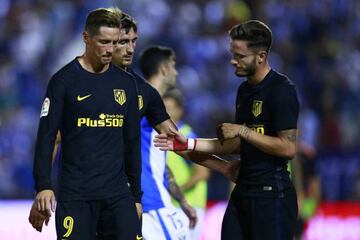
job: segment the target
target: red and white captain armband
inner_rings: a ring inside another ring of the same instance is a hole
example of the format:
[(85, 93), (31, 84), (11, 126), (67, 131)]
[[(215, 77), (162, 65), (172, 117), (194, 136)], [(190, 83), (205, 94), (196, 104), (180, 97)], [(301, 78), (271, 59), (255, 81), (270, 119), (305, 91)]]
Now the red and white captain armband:
[(197, 139), (195, 138), (188, 138), (185, 143), (181, 142), (175, 138), (173, 144), (173, 150), (176, 151), (194, 151), (196, 147), (197, 141)]

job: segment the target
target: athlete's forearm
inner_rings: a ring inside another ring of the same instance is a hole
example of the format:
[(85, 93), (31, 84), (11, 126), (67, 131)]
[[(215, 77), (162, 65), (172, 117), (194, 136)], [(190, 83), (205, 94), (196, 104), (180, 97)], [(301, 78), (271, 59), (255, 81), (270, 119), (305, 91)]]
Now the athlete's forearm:
[(290, 160), (294, 158), (296, 152), (297, 142), (297, 130), (293, 129), (281, 131), (279, 132), (277, 137), (270, 136), (261, 134), (250, 129), (242, 125), (241, 124), (239, 132), (239, 136), (249, 143), (253, 145), (262, 151), (266, 153), (271, 155), (275, 155), (285, 159)]
[(177, 131), (177, 128), (174, 122), (170, 119), (164, 121), (159, 124), (155, 126), (155, 130), (159, 133), (164, 133), (168, 135), (173, 135), (174, 132)]
[(224, 175), (227, 176), (228, 173), (226, 172), (228, 164), (228, 161), (225, 160), (217, 156), (204, 153), (192, 152), (176, 152), (176, 153), (184, 158), (192, 161), (193, 162), (212, 170), (219, 172)]
[(217, 138), (211, 139), (205, 139), (197, 138), (196, 140), (197, 142), (194, 151), (206, 153), (211, 154), (220, 154), (218, 155), (225, 154), (230, 154), (234, 153), (239, 152), (240, 146), (240, 140), (241, 139), (237, 138), (226, 140), (225, 140), (222, 145), (219, 140)]
[(54, 164), (55, 160), (58, 150), (59, 146), (61, 143), (61, 136), (60, 131), (58, 131), (55, 141), (55, 143), (52, 156), (52, 164)]
[(135, 200), (135, 202), (140, 203), (141, 203), (142, 192), (141, 189), (141, 168), (142, 170), (141, 158), (140, 151), (141, 153), (140, 141), (140, 137), (132, 140), (127, 140), (126, 144), (125, 145), (125, 155), (124, 153), (125, 165), (126, 173), (128, 177), (129, 184), (134, 196)]
[(56, 135), (60, 127), (63, 118), (65, 87), (62, 79), (54, 76), (49, 82), (41, 113), (35, 148), (35, 152), (33, 174), (35, 182), (35, 188), (37, 192), (39, 192), (45, 189), (52, 189), (51, 177), (52, 161), (52, 157)]
[(184, 191), (188, 190), (192, 188), (198, 183), (201, 181), (206, 180), (209, 178), (210, 174), (209, 170), (203, 166), (197, 165), (199, 164), (194, 164), (191, 178), (184, 184), (180, 188)]
[(185, 199), (185, 198), (180, 188), (175, 181), (174, 177), (172, 173), (172, 172), (168, 166), (166, 166), (166, 177), (168, 181), (168, 189), (171, 196), (180, 203), (184, 201)]

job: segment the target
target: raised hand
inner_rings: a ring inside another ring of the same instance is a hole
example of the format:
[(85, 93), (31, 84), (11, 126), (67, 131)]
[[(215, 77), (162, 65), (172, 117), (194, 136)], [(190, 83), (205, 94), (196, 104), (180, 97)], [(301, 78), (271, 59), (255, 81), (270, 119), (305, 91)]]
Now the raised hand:
[(167, 150), (174, 151), (179, 151), (194, 150), (196, 141), (193, 139), (188, 139), (179, 132), (177, 131), (172, 131), (173, 135), (163, 134), (159, 134), (155, 136), (154, 142), (154, 146), (159, 148), (160, 150), (165, 151), (169, 151)]
[(240, 137), (247, 138), (247, 137), (249, 133), (250, 129), (245, 126), (246, 125), (242, 125), (227, 123), (222, 123), (224, 124), (220, 124), (217, 129), (217, 136), (220, 142), (223, 143), (224, 141), (225, 140), (234, 138), (239, 136)]

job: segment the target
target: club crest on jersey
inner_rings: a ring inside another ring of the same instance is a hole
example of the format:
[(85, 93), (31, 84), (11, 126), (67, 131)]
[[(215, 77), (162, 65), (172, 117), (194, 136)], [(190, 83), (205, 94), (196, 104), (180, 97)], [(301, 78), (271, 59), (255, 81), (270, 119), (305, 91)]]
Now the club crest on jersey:
[(262, 109), (263, 101), (258, 100), (254, 100), (253, 103), (252, 108), (252, 112), (255, 117), (257, 117), (262, 113)]
[(114, 91), (114, 97), (115, 101), (121, 105), (123, 105), (126, 101), (126, 95), (125, 90), (121, 89), (116, 89), (112, 90)]
[(143, 107), (143, 99), (142, 95), (138, 95), (138, 101), (139, 109), (140, 111)]

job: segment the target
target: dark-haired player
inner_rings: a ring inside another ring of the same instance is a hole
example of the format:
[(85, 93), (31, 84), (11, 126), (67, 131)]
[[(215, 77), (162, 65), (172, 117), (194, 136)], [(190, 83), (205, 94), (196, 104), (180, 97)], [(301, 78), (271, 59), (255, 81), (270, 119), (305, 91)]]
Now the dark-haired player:
[(159, 135), (155, 144), (165, 150), (192, 150), (216, 154), (227, 154), (240, 151), (241, 165), (235, 188), (232, 193), (222, 224), (222, 239), (266, 240), (277, 239), (289, 240), (293, 238), (297, 214), (297, 198), (287, 170), (287, 161), (292, 159), (296, 153), (297, 131), (297, 123), (299, 106), (295, 87), (287, 77), (271, 69), (268, 62), (268, 56), (272, 41), (272, 33), (268, 26), (258, 20), (251, 20), (235, 26), (230, 30), (232, 59), (231, 63), (235, 68), (235, 75), (248, 78), (238, 89), (236, 101), (236, 115), (235, 124), (224, 123), (218, 129), (218, 139), (185, 139), (179, 134), (175, 140), (164, 135)]
[[(97, 237), (103, 239), (141, 239), (140, 221), (136, 211), (135, 203), (141, 203), (141, 173), (140, 132), (137, 90), (132, 76), (118, 68), (111, 63), (113, 51), (118, 41), (120, 23), (118, 18), (113, 12), (106, 9), (96, 9), (87, 16), (83, 37), (86, 47), (84, 54), (73, 60), (56, 73), (50, 80), (41, 112), (40, 121), (36, 144), (34, 168), (35, 187), (37, 192), (36, 197), (37, 208), (49, 216), (55, 207), (55, 198), (50, 178), (52, 153), (57, 132), (61, 131), (62, 151), (62, 165), (60, 171), (60, 179), (56, 210), (56, 221), (57, 239), (93, 240)], [(106, 222), (103, 221), (103, 215), (107, 216)]]

